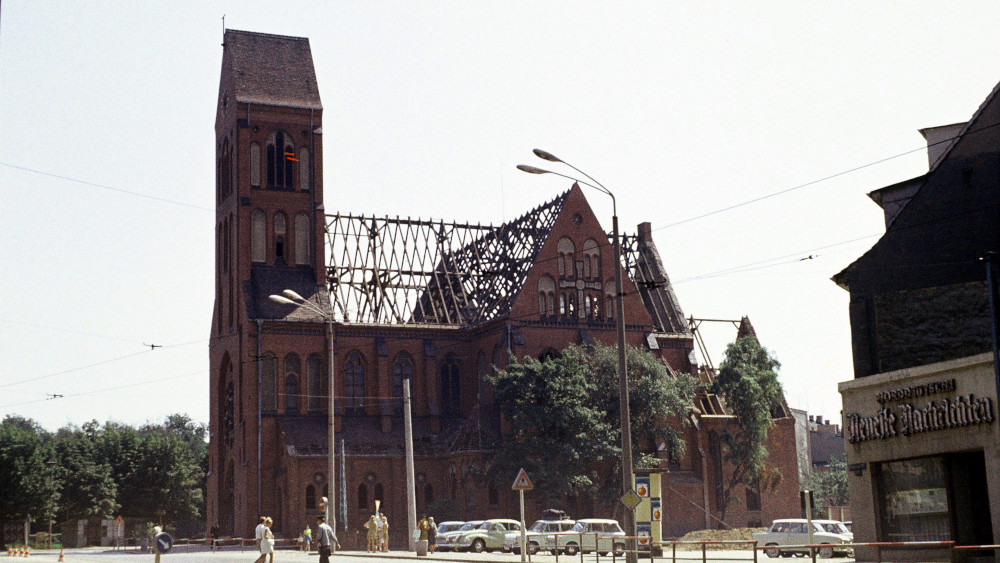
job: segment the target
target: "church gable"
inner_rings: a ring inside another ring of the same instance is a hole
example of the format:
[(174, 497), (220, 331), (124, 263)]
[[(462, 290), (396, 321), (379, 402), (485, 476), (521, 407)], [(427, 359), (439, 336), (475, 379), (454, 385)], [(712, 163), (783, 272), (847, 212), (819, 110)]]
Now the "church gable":
[[(510, 309), (512, 319), (575, 322), (607, 322), (613, 320), (613, 301), (615, 293), (613, 248), (610, 240), (590, 206), (580, 187), (576, 183), (566, 196), (566, 202), (536, 257)], [(629, 324), (651, 325), (651, 320), (627, 273), (623, 272), (623, 282), (625, 289), (625, 318)]]

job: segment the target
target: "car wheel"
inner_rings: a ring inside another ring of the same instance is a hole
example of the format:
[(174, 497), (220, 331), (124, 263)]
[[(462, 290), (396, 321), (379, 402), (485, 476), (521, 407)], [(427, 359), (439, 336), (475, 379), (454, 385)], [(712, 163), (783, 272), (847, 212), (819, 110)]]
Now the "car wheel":
[(764, 551), (768, 558), (775, 558), (779, 557), (779, 551), (777, 548), (775, 543), (770, 543), (765, 547)]
[(614, 554), (616, 557), (620, 557), (624, 555), (625, 553), (625, 545), (620, 543), (616, 543), (618, 544), (614, 544)]
[(573, 556), (577, 554), (579, 550), (578, 545), (574, 543), (570, 543), (566, 545), (565, 552), (567, 556)]
[(477, 539), (472, 542), (470, 547), (470, 551), (477, 553), (482, 553), (485, 549), (485, 542), (481, 539)]
[(802, 552), (797, 552), (793, 555), (795, 555), (795, 557), (805, 557), (806, 555), (806, 553)]
[(826, 546), (819, 548), (818, 553), (821, 558), (828, 559), (833, 557), (834, 553), (833, 547)]
[(537, 543), (533, 542), (529, 542), (527, 546), (527, 553), (531, 555), (533, 555), (537, 553), (539, 549), (539, 545)]

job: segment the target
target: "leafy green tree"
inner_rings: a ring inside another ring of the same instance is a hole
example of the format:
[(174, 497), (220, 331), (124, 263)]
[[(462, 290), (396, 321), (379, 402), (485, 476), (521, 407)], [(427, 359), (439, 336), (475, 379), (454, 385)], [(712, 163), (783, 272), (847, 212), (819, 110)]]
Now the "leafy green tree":
[(720, 440), (728, 470), (723, 472), (720, 518), (724, 520), (729, 504), (735, 497), (734, 493), (747, 485), (756, 484), (763, 490), (771, 489), (780, 482), (781, 476), (776, 469), (769, 470), (766, 465), (767, 450), (765, 446), (769, 430), (773, 426), (772, 411), (782, 402), (783, 394), (777, 375), (780, 364), (754, 337), (743, 337), (728, 345), (718, 373), (712, 385), (712, 391), (723, 397), (734, 418), (734, 422), (720, 432)]
[(598, 392), (597, 385), (586, 377), (586, 372), (575, 356), (567, 355), (540, 361), (527, 357), (522, 361), (510, 363), (507, 370), (488, 377), (495, 390), (495, 399), (510, 424), (510, 431), (504, 437), (504, 447), (500, 448), (491, 465), (490, 472), (497, 480), (512, 479), (520, 467), (524, 467), (534, 481), (536, 497), (557, 501), (567, 495), (580, 495), (594, 493), (598, 486), (598, 464), (617, 453), (612, 444), (613, 430), (591, 398)]
[(817, 504), (822, 503), (826, 506), (844, 506), (848, 504), (849, 493), (848, 484), (848, 471), (846, 461), (838, 458), (833, 458), (826, 467), (818, 468), (813, 468), (807, 480), (806, 488), (812, 490)]
[(120, 506), (116, 503), (117, 489), (112, 476), (111, 466), (97, 455), (94, 432), (97, 423), (95, 421), (87, 424), (88, 431), (68, 426), (59, 430), (54, 437), (54, 445), (58, 461), (58, 470), (61, 476), (61, 498), (58, 509), (58, 520), (64, 520), (75, 518), (100, 517), (111, 518)]
[(55, 455), (49, 434), (32, 420), (16, 416), (7, 416), (0, 425), (0, 522), (23, 521), (30, 513), (36, 520), (54, 515), (56, 503), (59, 499), (59, 487), (58, 476), (54, 468)]
[[(569, 346), (557, 357), (542, 362), (529, 358), (511, 364), (506, 372), (500, 371), (489, 380), (496, 389), (496, 400), (511, 427), (491, 465), (491, 472), (511, 479), (520, 466), (528, 471), (536, 485), (535, 494), (551, 502), (574, 495), (597, 495), (607, 503), (620, 495), (620, 411), (616, 347), (598, 344), (592, 347)], [(671, 375), (664, 364), (647, 351), (629, 347), (626, 352), (626, 363), (629, 376), (629, 398), (635, 467), (652, 467), (658, 464), (657, 454), (662, 444), (676, 459), (683, 455), (685, 444), (670, 421), (683, 424), (688, 411), (692, 408), (696, 382), (687, 374)]]

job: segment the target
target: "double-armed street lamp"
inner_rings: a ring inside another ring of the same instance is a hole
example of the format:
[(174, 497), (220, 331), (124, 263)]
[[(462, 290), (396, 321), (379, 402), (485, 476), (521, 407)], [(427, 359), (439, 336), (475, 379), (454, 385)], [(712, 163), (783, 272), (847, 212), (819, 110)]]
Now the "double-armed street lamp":
[[(626, 363), (625, 334), (621, 250), (618, 229), (618, 221), (615, 196), (611, 191), (583, 171), (544, 150), (534, 149), (534, 154), (544, 160), (566, 165), (585, 177), (593, 183), (586, 182), (571, 176), (527, 165), (517, 165), (518, 169), (531, 174), (551, 174), (565, 178), (600, 191), (611, 197), (613, 206), (612, 229), (612, 238), (614, 259), (615, 289), (615, 317), (617, 333), (618, 373), (620, 400), (620, 416), (622, 449), (621, 464), (623, 494), (627, 494), (633, 487), (633, 466), (630, 427), (629, 396)], [(634, 510), (625, 508), (625, 532), (631, 538), (635, 538), (636, 532)], [(630, 548), (626, 555), (628, 563), (635, 563), (637, 559), (636, 551)], [(629, 539), (629, 545), (634, 547), (634, 539)]]
[(335, 384), (336, 377), (335, 360), (334, 326), (336, 322), (333, 315), (290, 289), (284, 289), (281, 295), (270, 295), (269, 299), (275, 302), (288, 305), (302, 306), (322, 317), (326, 323), (328, 348), (329, 387), (328, 402), (328, 441), (329, 455), (328, 480), (327, 478), (329, 499), (326, 505), (326, 515), (329, 525), (336, 530), (336, 511), (334, 502), (336, 485), (335, 472)]

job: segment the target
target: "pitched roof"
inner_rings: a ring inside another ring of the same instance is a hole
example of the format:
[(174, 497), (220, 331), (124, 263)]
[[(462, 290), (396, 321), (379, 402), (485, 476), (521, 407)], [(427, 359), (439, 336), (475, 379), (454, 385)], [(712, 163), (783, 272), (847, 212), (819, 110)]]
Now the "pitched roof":
[(225, 32), (224, 38), (223, 73), (227, 73), (237, 101), (240, 102), (312, 109), (322, 109), (314, 67), (308, 38), (284, 36), (230, 29)]
[(912, 181), (920, 183), (903, 207), (897, 210), (885, 233), (875, 245), (856, 261), (833, 277), (836, 283), (856, 294), (873, 294), (940, 285), (982, 280), (985, 276), (980, 259), (987, 251), (997, 251), (1000, 238), (1000, 191), (995, 189), (997, 170), (996, 157), (1000, 143), (1000, 89), (998, 84), (942, 155), (934, 161), (928, 174)]

